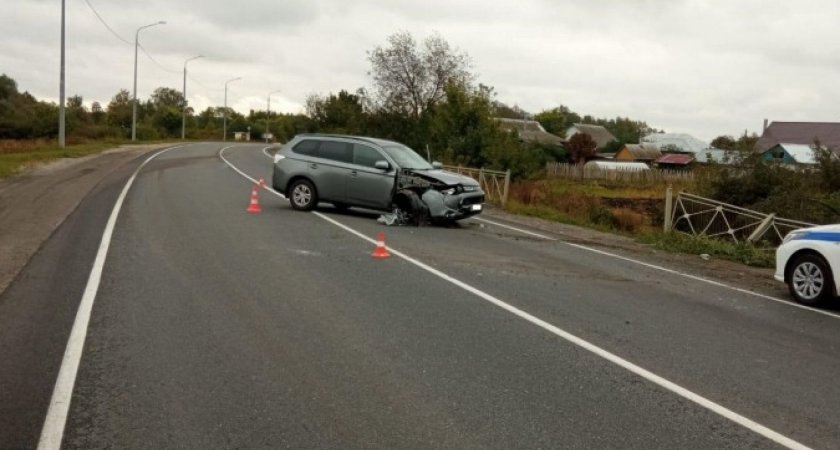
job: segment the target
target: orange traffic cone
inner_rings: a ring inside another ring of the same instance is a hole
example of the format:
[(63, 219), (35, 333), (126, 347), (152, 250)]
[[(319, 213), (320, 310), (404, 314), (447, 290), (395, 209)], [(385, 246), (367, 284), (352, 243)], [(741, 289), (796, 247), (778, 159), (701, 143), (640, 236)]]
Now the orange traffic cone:
[(253, 214), (261, 213), (261, 208), (259, 204), (258, 190), (256, 185), (253, 186), (249, 205), (246, 211)]
[(259, 178), (259, 186), (264, 189), (266, 186), (266, 184), (264, 178)]
[(376, 240), (377, 238), (376, 248), (371, 255), (373, 258), (382, 259), (387, 258), (391, 256), (387, 249), (385, 245), (385, 240), (384, 233), (378, 232)]

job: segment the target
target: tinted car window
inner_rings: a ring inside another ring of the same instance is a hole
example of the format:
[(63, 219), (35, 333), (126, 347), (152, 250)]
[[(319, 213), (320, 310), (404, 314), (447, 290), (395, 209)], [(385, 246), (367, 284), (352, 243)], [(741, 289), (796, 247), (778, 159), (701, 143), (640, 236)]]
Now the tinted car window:
[(318, 151), (319, 141), (313, 140), (304, 140), (299, 143), (293, 147), (293, 151), (296, 153), (309, 156), (318, 156)]
[(396, 163), (400, 167), (404, 169), (414, 169), (427, 170), (432, 169), (432, 165), (410, 148), (402, 145), (386, 145), (383, 148)]
[(369, 146), (360, 144), (354, 144), (353, 161), (354, 164), (368, 167), (374, 167), (376, 162), (385, 159), (377, 150)]
[(342, 162), (352, 162), (352, 149), (351, 144), (343, 142), (329, 141), (322, 141), (318, 153), (321, 158), (329, 159)]

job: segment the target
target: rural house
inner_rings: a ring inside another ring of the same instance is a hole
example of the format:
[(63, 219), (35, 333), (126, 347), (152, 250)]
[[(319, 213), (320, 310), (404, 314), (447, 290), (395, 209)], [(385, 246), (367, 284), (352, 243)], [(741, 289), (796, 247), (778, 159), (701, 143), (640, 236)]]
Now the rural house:
[(692, 154), (684, 153), (670, 153), (663, 155), (654, 162), (655, 166), (660, 169), (677, 170), (687, 170), (695, 159)]
[(695, 154), (711, 148), (709, 144), (688, 134), (682, 133), (653, 133), (642, 138), (641, 143), (654, 145), (662, 152), (669, 151)]
[(642, 162), (650, 165), (659, 158), (663, 156), (662, 154), (656, 146), (649, 144), (626, 144), (617, 152), (614, 158), (617, 161), (625, 161)]
[(831, 150), (836, 154), (840, 152), (840, 123), (832, 122), (772, 122), (768, 127), (765, 120), (764, 131), (755, 148), (756, 152), (763, 154), (773, 147), (779, 144), (797, 144), (811, 146), (818, 140), (821, 145)]
[(607, 129), (600, 125), (582, 124), (575, 124), (566, 131), (566, 139), (569, 140), (576, 134), (580, 133), (587, 134), (595, 141), (598, 151), (604, 148), (616, 139)]
[(771, 161), (786, 164), (811, 165), (817, 164), (816, 153), (814, 147), (809, 145), (784, 143), (780, 143), (770, 148), (762, 153), (762, 158), (766, 161)]
[(501, 129), (511, 133), (516, 133), (520, 141), (527, 143), (535, 143), (545, 145), (550, 145), (561, 146), (565, 142), (563, 138), (546, 131), (538, 121), (502, 118), (494, 118)]

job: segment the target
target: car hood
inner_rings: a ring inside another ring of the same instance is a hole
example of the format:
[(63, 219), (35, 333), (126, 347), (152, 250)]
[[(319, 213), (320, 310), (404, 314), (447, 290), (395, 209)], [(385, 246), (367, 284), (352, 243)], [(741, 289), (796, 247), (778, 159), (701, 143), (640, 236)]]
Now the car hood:
[(435, 179), (447, 185), (455, 185), (460, 184), (466, 186), (479, 186), (479, 183), (471, 177), (448, 171), (439, 169), (434, 169), (430, 170), (422, 170), (412, 171), (420, 175)]

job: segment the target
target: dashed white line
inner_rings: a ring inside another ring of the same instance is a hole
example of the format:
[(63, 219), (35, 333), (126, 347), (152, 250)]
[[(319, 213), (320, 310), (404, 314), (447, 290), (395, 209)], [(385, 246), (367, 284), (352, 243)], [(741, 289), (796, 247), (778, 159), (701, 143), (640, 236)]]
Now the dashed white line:
[[(810, 448), (804, 445), (721, 405), (643, 368), (600, 347), (555, 326), (539, 318), (438, 270), (391, 247), (385, 247), (394, 255), (414, 265), (419, 268), (444, 280), (563, 339), (631, 372), (638, 376), (754, 432), (790, 449), (802, 450)], [(318, 212), (312, 214), (372, 244), (377, 244), (375, 240), (336, 220)], [(219, 154), (223, 161), (248, 180), (255, 180), (237, 168), (223, 157), (223, 152), (232, 146), (221, 149)], [(272, 189), (266, 189), (279, 197), (286, 198)]]
[(171, 150), (184, 147), (184, 145), (163, 149), (147, 158), (135, 171), (129, 179), (118, 197), (107, 222), (74, 322), (64, 354), (39, 440), (38, 450), (56, 450), (60, 448), (78, 370), (84, 346), (93, 305), (97, 294), (113, 231), (123, 203), (129, 190), (141, 169), (158, 156)]

